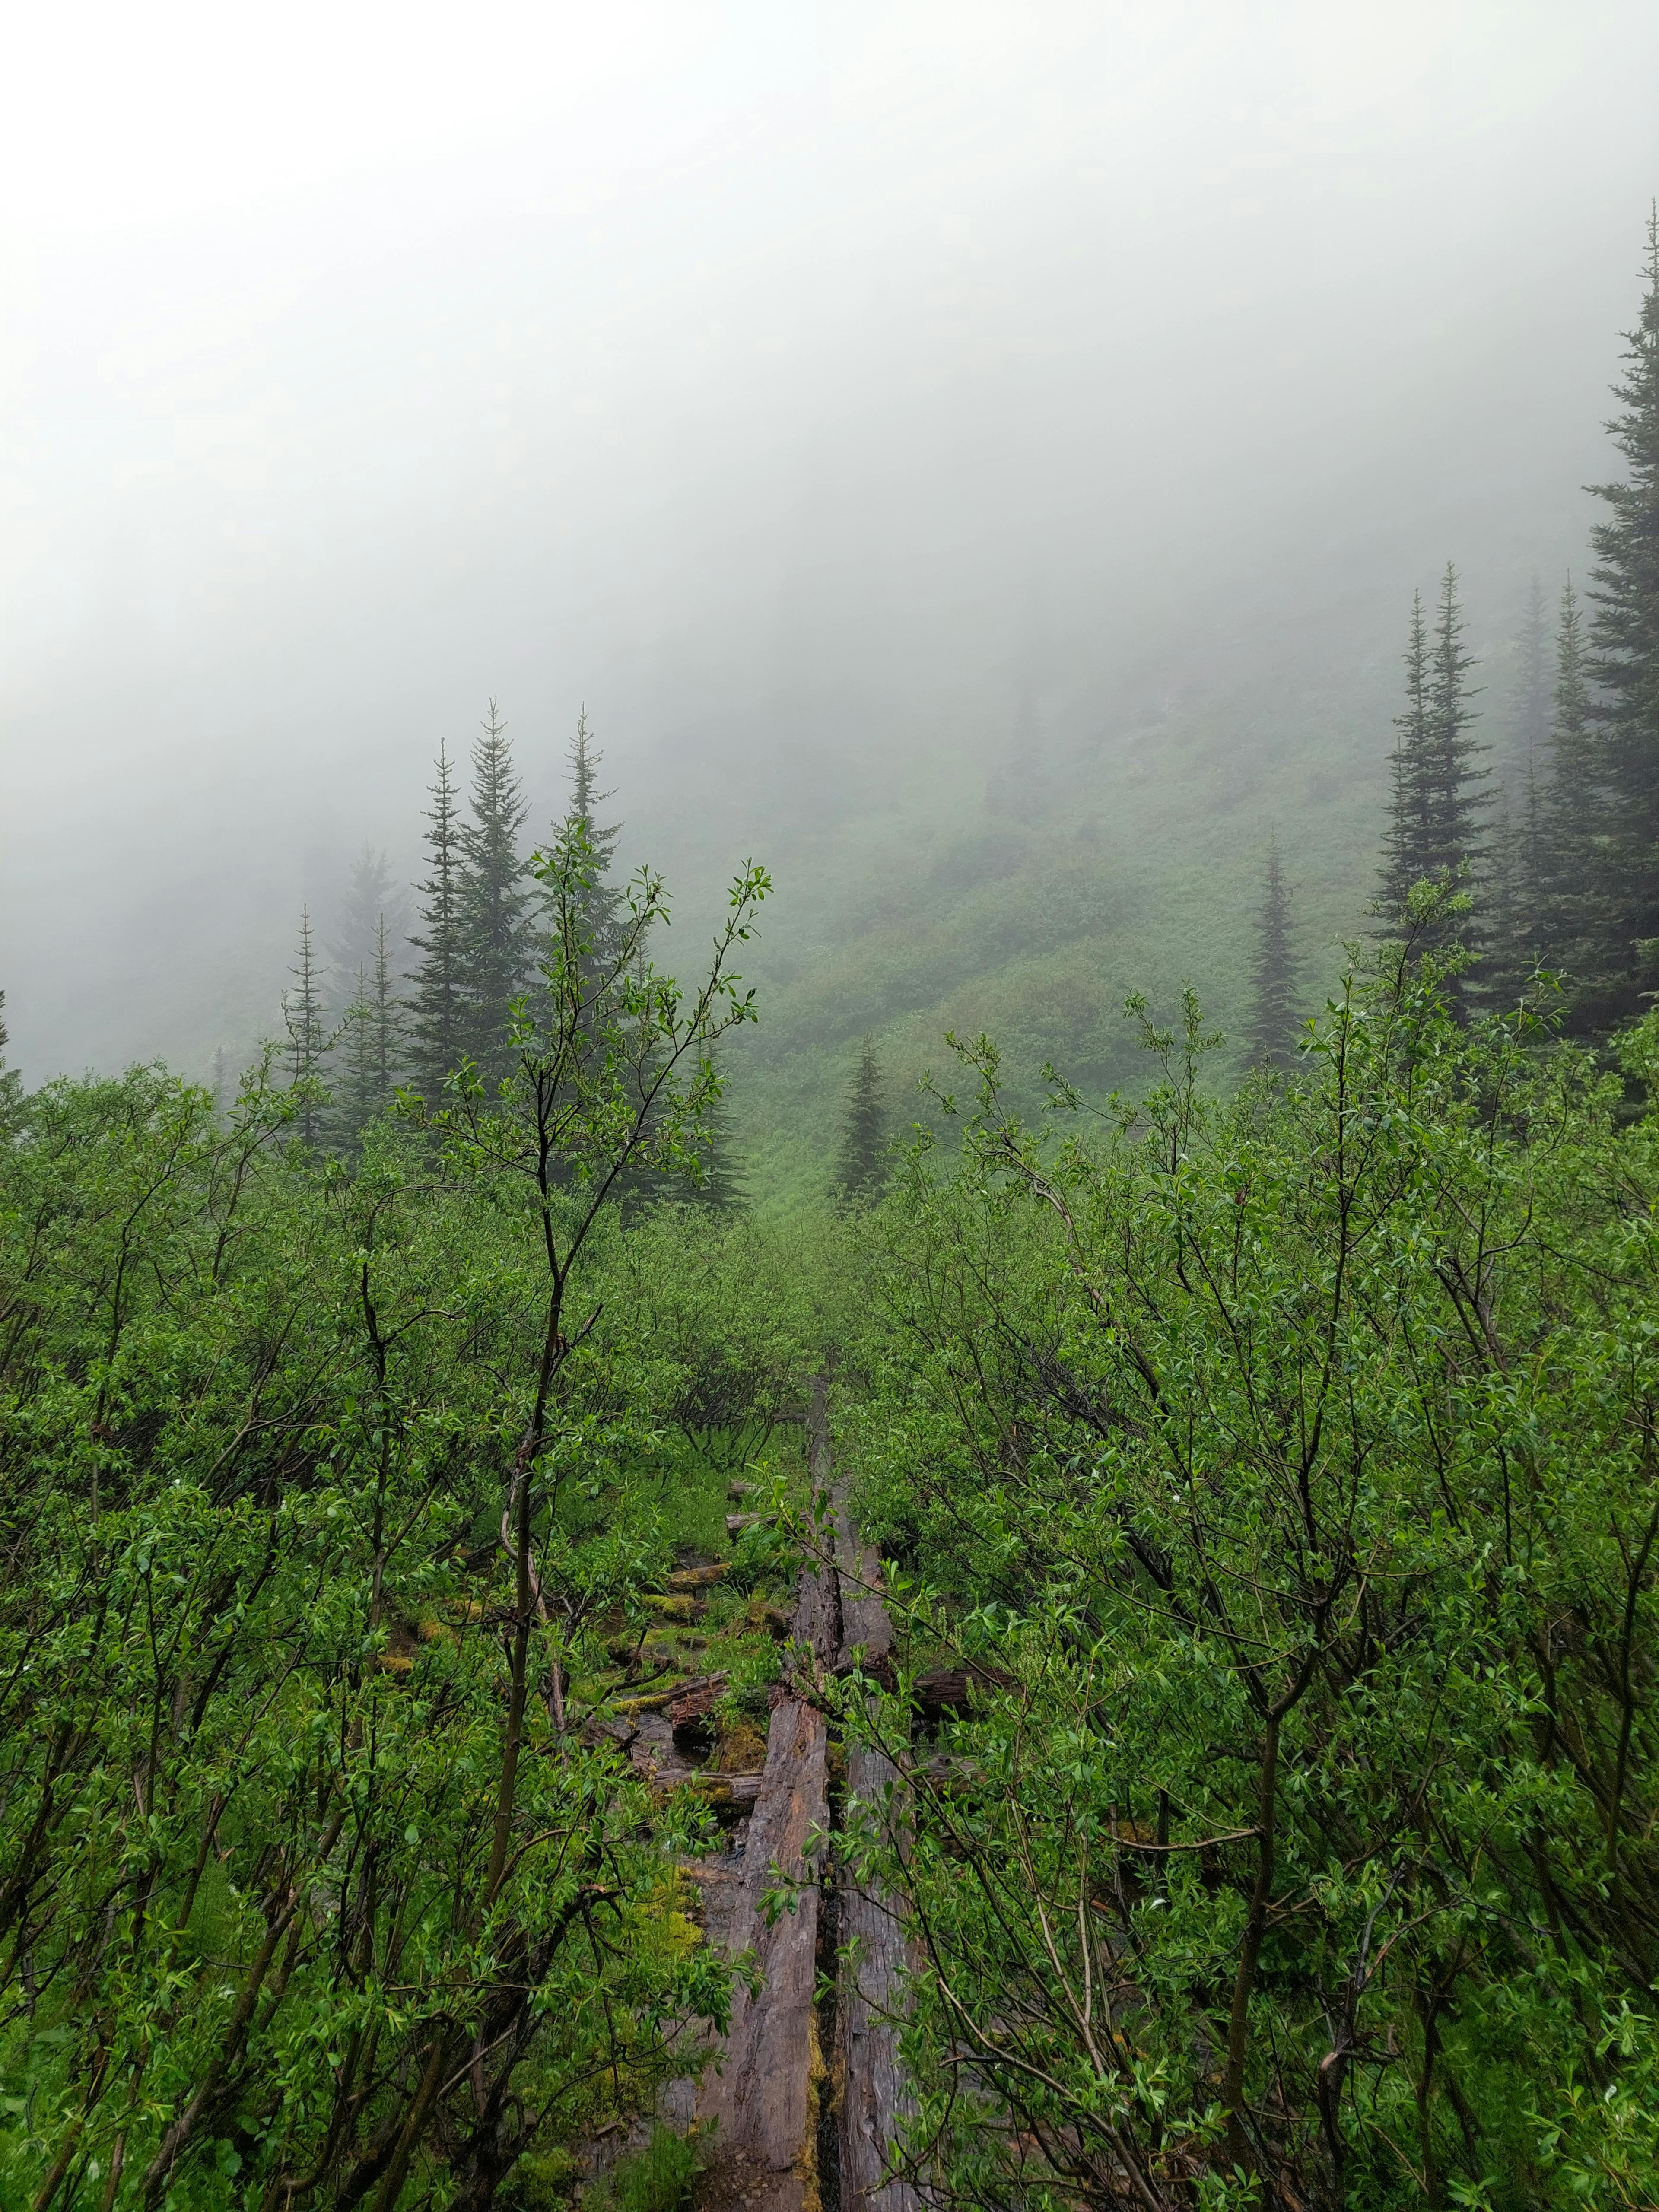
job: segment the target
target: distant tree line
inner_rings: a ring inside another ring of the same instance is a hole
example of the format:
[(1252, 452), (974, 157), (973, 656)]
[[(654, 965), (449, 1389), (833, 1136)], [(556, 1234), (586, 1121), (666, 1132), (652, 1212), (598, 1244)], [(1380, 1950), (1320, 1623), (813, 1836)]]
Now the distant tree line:
[[(1494, 771), (1491, 747), (1474, 734), (1479, 712), (1455, 566), (1448, 562), (1431, 605), (1415, 594), (1407, 623), (1404, 708), (1397, 716), (1376, 914), (1384, 935), (1407, 935), (1425, 951), (1461, 945), (1463, 965), (1446, 986), (1458, 1017), (1535, 996), (1546, 975), (1559, 993), (1570, 1033), (1598, 1042), (1644, 1010), (1659, 984), (1659, 210), (1650, 216), (1644, 295), (1636, 326), (1625, 334), (1624, 374), (1614, 388), (1620, 410), (1607, 428), (1626, 468), (1623, 480), (1589, 487), (1604, 508), (1590, 535), (1594, 560), (1583, 594), (1566, 578), (1556, 600), (1552, 653), (1545, 597), (1534, 580), (1521, 628), (1519, 708), (1510, 753)], [(1269, 854), (1245, 1034), (1252, 1062), (1271, 1068), (1288, 1066), (1295, 1024), (1294, 972), (1282, 869), (1276, 849)]]

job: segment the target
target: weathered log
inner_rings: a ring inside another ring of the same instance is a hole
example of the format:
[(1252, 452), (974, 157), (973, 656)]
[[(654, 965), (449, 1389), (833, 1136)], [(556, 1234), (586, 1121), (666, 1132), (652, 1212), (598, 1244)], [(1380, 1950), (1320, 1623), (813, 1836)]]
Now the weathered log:
[(665, 1589), (675, 1593), (697, 1593), (723, 1577), (728, 1572), (729, 1562), (718, 1561), (700, 1566), (676, 1571), (665, 1578)]
[[(722, 2057), (702, 2081), (696, 2102), (699, 2119), (718, 2124), (719, 2158), (730, 2195), (742, 2194), (751, 2212), (805, 2212), (817, 2203), (814, 2007), (819, 1890), (805, 1851), (810, 1836), (827, 1824), (827, 1737), (823, 1717), (808, 1701), (786, 1694), (771, 1711), (766, 1763), (754, 1802), (740, 1885), (732, 1906), (726, 1938), (733, 1953), (751, 1948), (763, 1980), (758, 1995), (738, 1991)], [(801, 1577), (792, 1626), (793, 1639), (806, 1664), (822, 1668), (835, 1650), (839, 1626), (835, 1576), (807, 1571)], [(768, 1913), (765, 1899), (781, 1879), (792, 1887), (791, 1908)]]
[[(836, 2073), (841, 2086), (839, 2136), (842, 2212), (912, 2212), (918, 2200), (907, 2181), (890, 2177), (889, 2155), (901, 2118), (913, 2108), (899, 2059), (898, 2036), (905, 1945), (901, 1922), (886, 1892), (844, 1879), (839, 1894), (839, 1938), (843, 1959), (838, 1990)], [(888, 1802), (896, 1819), (904, 1818), (902, 1795), (885, 1797), (898, 1780), (890, 1762), (879, 1752), (856, 1747), (848, 1757), (848, 1801), (872, 1807)]]

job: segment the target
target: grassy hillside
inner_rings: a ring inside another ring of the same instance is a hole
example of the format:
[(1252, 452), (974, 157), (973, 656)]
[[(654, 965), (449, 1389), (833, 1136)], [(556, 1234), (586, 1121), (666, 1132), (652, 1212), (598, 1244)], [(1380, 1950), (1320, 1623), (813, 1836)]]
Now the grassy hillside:
[(763, 1019), (732, 1064), (733, 1107), (757, 1197), (769, 1205), (808, 1199), (824, 1189), (858, 1038), (877, 1037), (896, 1121), (917, 1113), (916, 1081), (950, 1061), (945, 1033), (994, 1035), (1014, 1085), (1025, 1089), (1048, 1060), (1089, 1095), (1136, 1079), (1138, 1057), (1121, 1002), (1134, 989), (1166, 1006), (1190, 980), (1218, 1026), (1235, 1033), (1244, 1011), (1266, 848), (1276, 835), (1293, 889), (1295, 933), (1310, 1011), (1319, 1004), (1340, 959), (1340, 940), (1362, 928), (1373, 887), (1395, 674), (1391, 656), (1381, 655), (1303, 694), (1288, 715), (1262, 698), (1193, 697), (1092, 744), (934, 758), (884, 820), (846, 820), (825, 841), (805, 879), (781, 870), (778, 910), (752, 963)]

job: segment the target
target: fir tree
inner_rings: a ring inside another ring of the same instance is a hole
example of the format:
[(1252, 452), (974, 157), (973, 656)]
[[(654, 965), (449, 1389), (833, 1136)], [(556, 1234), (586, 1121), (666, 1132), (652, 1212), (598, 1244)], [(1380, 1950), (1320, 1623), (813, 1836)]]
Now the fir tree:
[(1563, 973), (1573, 994), (1573, 1028), (1593, 1030), (1600, 1025), (1614, 991), (1619, 965), (1616, 927), (1612, 926), (1611, 837), (1602, 744), (1594, 721), (1583, 617), (1570, 578), (1562, 591), (1557, 633), (1555, 688), (1548, 775), (1543, 792), (1540, 896), (1544, 954), (1548, 963)]
[(1550, 726), (1547, 665), (1548, 627), (1541, 587), (1535, 574), (1530, 582), (1516, 645), (1518, 669), (1508, 750), (1496, 787), (1496, 814), (1488, 839), (1483, 902), (1486, 952), (1480, 979), (1490, 1000), (1509, 1007), (1528, 995), (1536, 968), (1547, 960), (1548, 936), (1543, 788)]
[(1393, 719), (1398, 736), (1390, 766), (1391, 793), (1378, 911), (1390, 924), (1402, 916), (1410, 889), (1427, 871), (1432, 841), (1433, 799), (1433, 751), (1430, 724), (1428, 629), (1420, 590), (1413, 594), (1405, 659), (1407, 701), (1405, 712)]
[(319, 973), (308, 908), (302, 907), (293, 987), (283, 994), (283, 1011), (289, 1046), (288, 1057), (291, 1088), (297, 1096), (299, 1133), (308, 1146), (316, 1143), (322, 1127), (326, 1095), (320, 1088), (332, 1041), (327, 1030)]
[(336, 1001), (351, 1004), (359, 973), (372, 973), (383, 925), (388, 927), (395, 939), (401, 937), (404, 921), (401, 899), (395, 894), (385, 854), (366, 844), (353, 865), (343, 905), (329, 943), (330, 961), (337, 981)]
[(9, 1042), (8, 1027), (4, 1018), (5, 994), (0, 990), (0, 1127), (15, 1116), (22, 1099), (21, 1077), (18, 1070), (6, 1068), (4, 1062), (5, 1049)]
[(371, 972), (370, 997), (377, 1110), (383, 1110), (392, 1103), (402, 1070), (405, 1034), (405, 1019), (390, 959), (386, 918), (383, 914), (377, 918), (374, 965)]
[(1295, 1034), (1294, 969), (1289, 936), (1289, 894), (1275, 842), (1268, 847), (1263, 901), (1259, 917), (1256, 954), (1252, 971), (1253, 1000), (1245, 1030), (1250, 1066), (1286, 1073), (1294, 1064), (1293, 1038)]
[(401, 1014), (391, 969), (385, 916), (377, 918), (373, 969), (359, 966), (356, 991), (342, 1020), (340, 1050), (343, 1073), (335, 1089), (334, 1137), (341, 1150), (350, 1157), (360, 1151), (363, 1130), (387, 1109), (394, 1097), (401, 1050)]
[[(1464, 646), (1455, 568), (1449, 562), (1443, 575), (1437, 617), (1431, 630), (1419, 594), (1414, 596), (1406, 655), (1407, 709), (1395, 722), (1400, 734), (1394, 756), (1389, 825), (1379, 908), (1389, 926), (1399, 927), (1413, 885), (1425, 879), (1455, 888), (1473, 878), (1484, 854), (1485, 772), (1475, 766), (1481, 748), (1468, 734), (1476, 716), (1468, 676), (1474, 659)], [(1436, 934), (1438, 942), (1471, 935), (1465, 921), (1446, 923)], [(1451, 995), (1461, 1004), (1462, 990), (1454, 981)]]
[(529, 891), (518, 842), (527, 812), (495, 701), (492, 699), (472, 755), (471, 818), (460, 830), (459, 924), (465, 989), (463, 1000), (465, 1048), (488, 1088), (493, 1089), (510, 1071), (514, 1058), (507, 1040), (514, 1004), (529, 988), (533, 950), (527, 921)]
[(1478, 714), (1469, 702), (1476, 694), (1467, 681), (1474, 659), (1462, 643), (1464, 624), (1458, 599), (1456, 568), (1449, 562), (1443, 575), (1431, 659), (1428, 708), (1436, 773), (1435, 831), (1437, 842), (1429, 873), (1457, 878), (1470, 875), (1480, 859), (1484, 833), (1481, 816), (1489, 801), (1480, 789), (1488, 772), (1475, 766), (1477, 757), (1485, 749), (1468, 734)]
[(1518, 643), (1519, 670), (1516, 697), (1515, 757), (1523, 776), (1527, 764), (1541, 761), (1548, 743), (1550, 723), (1550, 689), (1548, 678), (1549, 625), (1542, 587), (1535, 573), (1530, 580)]
[(461, 827), (447, 746), (441, 748), (425, 835), (429, 872), (418, 888), (423, 903), (419, 910), (422, 930), (410, 940), (425, 957), (416, 971), (408, 1020), (409, 1055), (414, 1087), (431, 1103), (441, 1098), (447, 1078), (459, 1063), (466, 1049), (465, 969), (462, 915), (463, 864)]
[(598, 811), (615, 793), (599, 789), (599, 773), (604, 755), (593, 745), (582, 705), (569, 755), (570, 794), (565, 821), (581, 824), (589, 857), (583, 872), (586, 878), (584, 922), (591, 948), (587, 963), (596, 974), (608, 968), (625, 927), (623, 891), (614, 879), (614, 851), (622, 824), (600, 823)]
[(350, 1158), (361, 1147), (362, 1132), (379, 1110), (373, 1006), (367, 969), (359, 968), (355, 994), (343, 1017), (340, 1035), (342, 1072), (334, 1086), (331, 1130), (337, 1148)]
[(1624, 482), (1591, 486), (1609, 513), (1591, 532), (1597, 563), (1592, 571), (1594, 659), (1589, 672), (1600, 690), (1590, 714), (1600, 723), (1609, 799), (1604, 1020), (1621, 1019), (1638, 1011), (1649, 947), (1659, 935), (1659, 204), (1650, 215), (1644, 295), (1636, 329), (1626, 333), (1626, 375), (1613, 390), (1624, 410), (1607, 427), (1627, 469)]
[(843, 1206), (855, 1209), (873, 1203), (880, 1195), (885, 1179), (885, 1121), (879, 1066), (873, 1039), (867, 1034), (861, 1041), (859, 1060), (848, 1090), (836, 1182), (836, 1194)]

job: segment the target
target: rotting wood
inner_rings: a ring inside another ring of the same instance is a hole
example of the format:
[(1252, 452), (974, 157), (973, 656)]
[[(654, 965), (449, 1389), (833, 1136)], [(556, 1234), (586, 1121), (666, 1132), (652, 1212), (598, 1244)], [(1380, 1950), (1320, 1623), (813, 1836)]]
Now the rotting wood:
[[(806, 1852), (810, 1838), (828, 1824), (827, 1733), (823, 1717), (806, 1698), (789, 1695), (787, 1687), (770, 1713), (766, 1765), (755, 1802), (727, 1940), (734, 1953), (752, 1948), (761, 1984), (757, 1995), (738, 1992), (721, 2059), (703, 2078), (696, 2100), (699, 2121), (715, 2124), (723, 2199), (742, 2198), (753, 2212), (814, 2212), (818, 2202), (815, 2150), (816, 2086), (812, 2062), (818, 1890)], [(792, 1626), (793, 1675), (817, 1677), (832, 1663), (839, 1644), (837, 1577), (827, 1569), (802, 1574)], [(765, 1900), (781, 1877), (791, 1887), (790, 1904), (769, 1919)]]
[[(888, 2154), (901, 2118), (912, 2109), (899, 2058), (896, 2017), (906, 1952), (901, 1921), (885, 1890), (842, 1879), (840, 1902), (840, 1936), (842, 1952), (836, 2017), (837, 2067), (841, 2094), (840, 2136), (841, 2212), (910, 2212), (918, 2201), (907, 2181), (888, 2177)], [(882, 1753), (856, 1747), (848, 1759), (848, 1802), (876, 1808), (888, 1802), (893, 1817), (904, 1817), (896, 1769)]]
[[(880, 1886), (861, 1887), (842, 1871), (839, 1899), (840, 1949), (834, 2074), (839, 2090), (838, 2133), (841, 2212), (913, 2212), (919, 2200), (907, 2181), (889, 2177), (888, 2153), (902, 2118), (911, 2108), (899, 2059), (897, 2018), (906, 1952), (902, 1924), (892, 1899)], [(842, 1482), (836, 1486), (836, 1547), (841, 1589), (842, 1632), (836, 1671), (848, 1674), (855, 1665), (872, 1678), (890, 1679), (893, 1630), (883, 1596), (884, 1576), (880, 1558), (862, 1542)], [(903, 1794), (893, 1764), (879, 1751), (855, 1745), (847, 1760), (848, 1809), (862, 1805), (901, 1822), (906, 1816)], [(822, 1413), (824, 1474), (829, 1469), (827, 1419)]]
[(735, 1538), (751, 1528), (771, 1525), (775, 1522), (776, 1515), (767, 1513), (749, 1512), (731, 1514), (724, 1517), (728, 1536)]
[(699, 1566), (679, 1570), (669, 1574), (665, 1579), (665, 1589), (671, 1593), (695, 1593), (702, 1591), (726, 1575), (729, 1570), (730, 1561), (721, 1560)]

